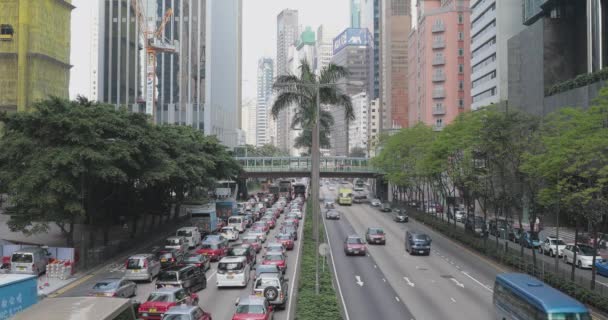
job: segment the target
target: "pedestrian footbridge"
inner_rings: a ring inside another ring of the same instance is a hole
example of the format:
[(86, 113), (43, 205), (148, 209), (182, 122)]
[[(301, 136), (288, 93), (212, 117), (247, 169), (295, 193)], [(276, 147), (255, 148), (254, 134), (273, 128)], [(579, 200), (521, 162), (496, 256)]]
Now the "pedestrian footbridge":
[[(244, 169), (240, 176), (243, 178), (265, 178), (298, 177), (309, 177), (311, 173), (311, 157), (234, 157)], [(380, 172), (370, 164), (370, 158), (340, 157), (321, 157), (320, 162), (320, 176), (324, 178), (372, 178), (380, 175)]]

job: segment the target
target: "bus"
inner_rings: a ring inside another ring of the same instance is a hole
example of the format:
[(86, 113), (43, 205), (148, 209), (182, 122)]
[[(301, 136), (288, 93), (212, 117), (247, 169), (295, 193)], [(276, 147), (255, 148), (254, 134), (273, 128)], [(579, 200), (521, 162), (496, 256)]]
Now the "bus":
[(494, 288), (493, 300), (496, 317), (495, 319), (504, 320), (518, 319), (519, 320), (537, 319), (550, 320), (591, 320), (590, 312), (583, 304), (571, 297), (535, 278), (529, 275), (520, 273), (503, 273), (496, 276)]
[(203, 236), (217, 231), (218, 227), (217, 223), (216, 202), (211, 202), (201, 206), (190, 209), (190, 217), (192, 226), (198, 227), (201, 232)]
[(130, 299), (116, 298), (92, 297), (57, 297), (43, 299), (36, 304), (16, 314), (12, 319), (19, 320), (41, 319), (50, 320), (80, 319), (95, 320), (136, 320), (136, 305)]
[(234, 181), (226, 180), (216, 182), (215, 195), (216, 212), (218, 219), (225, 223), (227, 223), (228, 218), (232, 216), (238, 215), (238, 208), (236, 199), (238, 194), (238, 184)]
[(304, 198), (306, 198), (307, 188), (305, 184), (303, 183), (295, 183), (293, 187), (294, 196), (296, 197), (301, 196)]
[(350, 188), (341, 188), (339, 189), (338, 198), (338, 204), (341, 205), (352, 205), (353, 197), (353, 190)]
[(279, 186), (275, 184), (271, 184), (273, 185), (270, 185), (268, 189), (269, 189), (269, 193), (273, 195), (275, 200), (278, 199), (279, 195)]
[(288, 198), (286, 199), (291, 199), (292, 185), (292, 181), (290, 180), (281, 180), (279, 183), (279, 196), (282, 196)]

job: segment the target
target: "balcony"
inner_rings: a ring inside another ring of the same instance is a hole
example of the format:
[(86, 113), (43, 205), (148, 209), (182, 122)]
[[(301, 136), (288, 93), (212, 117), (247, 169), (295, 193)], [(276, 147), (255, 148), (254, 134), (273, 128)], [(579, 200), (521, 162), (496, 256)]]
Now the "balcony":
[(439, 41), (433, 41), (432, 48), (433, 49), (440, 49), (445, 48), (445, 41), (443, 40)]
[(441, 82), (445, 81), (445, 74), (441, 73), (442, 74), (433, 74), (432, 79), (433, 82)]
[(445, 64), (445, 59), (442, 55), (441, 57), (434, 57), (432, 61), (432, 66), (441, 65)]
[(432, 95), (433, 97), (433, 99), (441, 99), (445, 98), (445, 90), (434, 90)]
[(445, 31), (445, 25), (443, 24), (434, 24), (432, 27), (432, 33), (442, 32)]
[(432, 110), (432, 114), (435, 116), (441, 115), (445, 115), (446, 112), (445, 107), (433, 107)]

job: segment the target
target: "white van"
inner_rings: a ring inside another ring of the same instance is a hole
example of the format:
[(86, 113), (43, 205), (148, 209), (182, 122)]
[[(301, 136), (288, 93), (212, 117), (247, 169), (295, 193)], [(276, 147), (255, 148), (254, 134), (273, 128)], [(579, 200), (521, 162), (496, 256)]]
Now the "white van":
[(225, 257), (220, 260), (218, 264), (216, 277), (217, 281), (217, 287), (246, 287), (249, 281), (251, 269), (246, 257), (242, 256), (234, 256), (230, 257)]
[(235, 228), (239, 233), (243, 233), (244, 232), (246, 228), (246, 224), (245, 217), (241, 216), (232, 216), (228, 218), (228, 226), (231, 227)]
[(177, 230), (176, 235), (176, 236), (184, 238), (186, 243), (188, 244), (189, 248), (194, 248), (198, 246), (201, 242), (201, 234), (199, 228), (197, 227), (191, 226), (193, 227), (183, 227)]
[(46, 271), (46, 267), (49, 262), (50, 253), (45, 248), (39, 247), (25, 247), (27, 248), (22, 248), (14, 252), (11, 256), (11, 273), (32, 274), (38, 276)]

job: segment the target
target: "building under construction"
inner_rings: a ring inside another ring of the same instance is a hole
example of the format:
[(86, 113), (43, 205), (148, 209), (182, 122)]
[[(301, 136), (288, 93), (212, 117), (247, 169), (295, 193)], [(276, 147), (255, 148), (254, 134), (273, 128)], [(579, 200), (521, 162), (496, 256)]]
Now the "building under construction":
[(68, 98), (70, 59), (70, 30), (71, 12), (74, 8), (70, 0), (1, 0), (0, 7), (0, 110), (11, 111), (25, 111), (35, 102), (51, 95)]

